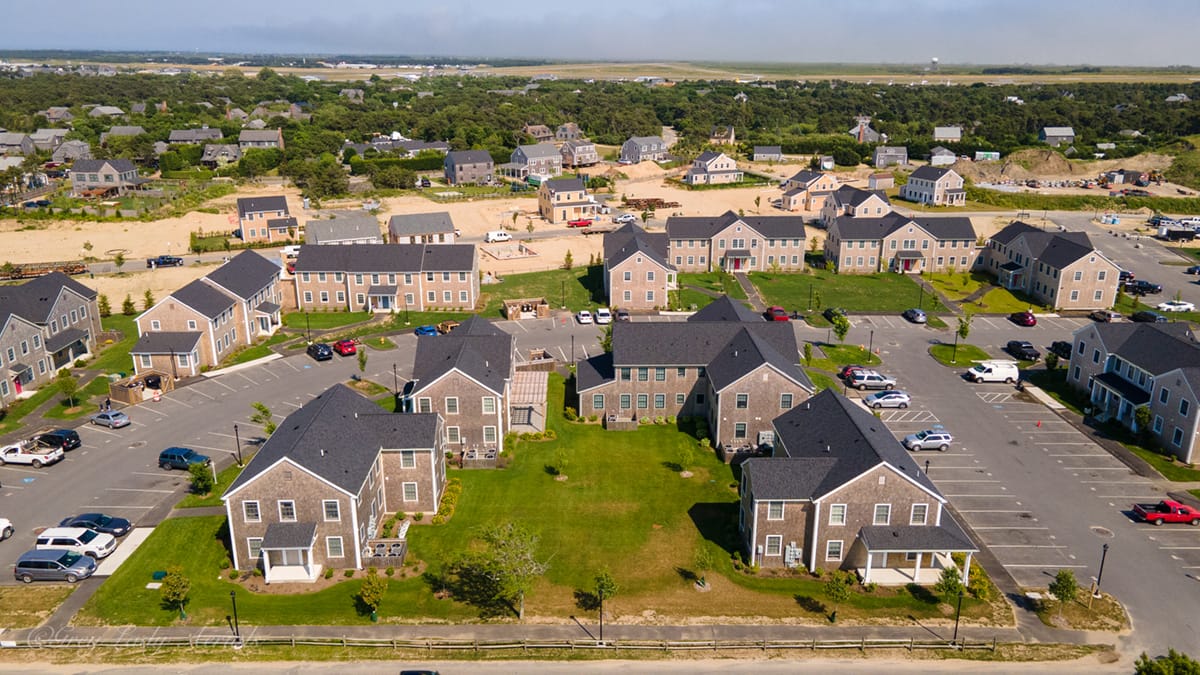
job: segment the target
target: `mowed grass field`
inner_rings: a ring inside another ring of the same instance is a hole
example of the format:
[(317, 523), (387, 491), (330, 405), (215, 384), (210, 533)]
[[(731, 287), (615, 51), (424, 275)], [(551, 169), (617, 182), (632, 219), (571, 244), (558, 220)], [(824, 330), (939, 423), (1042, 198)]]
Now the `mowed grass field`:
[(946, 312), (946, 308), (932, 294), (924, 292), (908, 275), (894, 274), (854, 275), (846, 274), (839, 275), (827, 270), (810, 269), (808, 273), (796, 274), (751, 273), (749, 277), (768, 305), (779, 305), (790, 311), (805, 311), (810, 308), (810, 296), (813, 310), (829, 307), (841, 307), (853, 312), (875, 312), (898, 313), (908, 308), (920, 306), (930, 313)]

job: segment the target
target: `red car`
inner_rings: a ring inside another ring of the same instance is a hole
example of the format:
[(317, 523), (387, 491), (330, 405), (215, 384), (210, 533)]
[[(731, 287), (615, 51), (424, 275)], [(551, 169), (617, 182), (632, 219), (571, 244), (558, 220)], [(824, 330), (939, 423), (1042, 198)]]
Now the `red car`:
[(355, 355), (357, 351), (356, 343), (352, 340), (341, 340), (334, 343), (332, 346), (333, 351), (343, 356)]
[(853, 376), (855, 372), (869, 370), (866, 366), (858, 365), (846, 365), (838, 372), (838, 377), (844, 380), (848, 380)]
[(567, 223), (567, 228), (580, 228), (587, 227), (593, 224), (593, 221), (589, 219), (580, 219), (578, 220), (572, 220)]
[(785, 309), (779, 306), (771, 306), (766, 312), (767, 319), (771, 321), (789, 321), (789, 316)]
[(1014, 313), (1009, 316), (1010, 321), (1020, 326), (1031, 327), (1036, 326), (1037, 322), (1036, 318), (1032, 312), (1026, 311), (1024, 312), (1018, 312)]

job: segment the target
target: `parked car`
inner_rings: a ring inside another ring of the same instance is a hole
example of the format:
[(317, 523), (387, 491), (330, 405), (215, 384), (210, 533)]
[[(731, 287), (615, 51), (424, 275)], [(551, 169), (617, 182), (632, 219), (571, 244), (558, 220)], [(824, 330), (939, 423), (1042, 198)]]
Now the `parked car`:
[(1005, 349), (1008, 353), (1020, 360), (1036, 361), (1042, 355), (1029, 341), (1013, 340), (1007, 343)]
[(1053, 341), (1049, 347), (1049, 351), (1064, 359), (1070, 359), (1072, 351), (1072, 345), (1070, 342), (1062, 341)]
[(1200, 274), (1200, 265), (1196, 265), (1185, 268), (1185, 274), (1194, 275)]
[(842, 308), (832, 307), (824, 309), (823, 316), (826, 320), (833, 321), (835, 316), (846, 316), (846, 310)]
[(418, 336), (435, 336), (439, 335), (437, 328), (432, 325), (423, 325), (418, 327), (414, 330), (414, 334)]
[(56, 463), (62, 460), (65, 456), (61, 447), (40, 447), (35, 441), (18, 441), (0, 447), (0, 465), (9, 464), (23, 464), (38, 468)]
[(99, 513), (85, 513), (65, 518), (59, 523), (59, 527), (65, 527), (84, 528), (116, 537), (124, 536), (131, 530), (132, 524), (126, 519)]
[(39, 550), (35, 549), (20, 555), (14, 567), (14, 575), (16, 580), (28, 583), (35, 581), (65, 581), (73, 583), (91, 576), (96, 570), (96, 561), (88, 556), (64, 550)]
[(352, 340), (346, 339), (348, 340), (340, 340), (332, 344), (332, 350), (342, 356), (347, 356), (357, 354), (357, 348), (356, 343)]
[(0, 541), (10, 538), (14, 533), (14, 529), (10, 520), (6, 518), (0, 518)]
[(1134, 280), (1125, 284), (1125, 291), (1134, 295), (1141, 295), (1156, 294), (1162, 292), (1162, 285), (1145, 280)]
[(1192, 303), (1180, 300), (1171, 300), (1159, 304), (1155, 307), (1160, 311), (1165, 312), (1191, 312), (1195, 311), (1195, 305)]
[(856, 370), (850, 374), (847, 380), (848, 386), (854, 387), (860, 390), (873, 389), (882, 389), (887, 390), (894, 389), (896, 382), (895, 378), (879, 373), (873, 370)]
[(772, 306), (767, 309), (765, 315), (768, 321), (788, 321), (789, 317), (787, 312), (782, 306)]
[(841, 368), (838, 373), (838, 377), (844, 380), (846, 380), (852, 376), (857, 371), (869, 370), (868, 367), (860, 365), (846, 365)]
[(1131, 320), (1135, 322), (1166, 323), (1169, 321), (1167, 317), (1154, 311), (1147, 310), (1143, 310), (1135, 313), (1131, 316)]
[(1110, 322), (1119, 321), (1123, 318), (1121, 314), (1117, 312), (1109, 310), (1097, 310), (1092, 312), (1089, 316), (1092, 320), (1099, 322)]
[(306, 353), (316, 361), (323, 361), (332, 359), (333, 351), (329, 345), (325, 343), (312, 343), (306, 348)]
[(112, 553), (116, 546), (116, 540), (112, 535), (98, 532), (83, 527), (52, 527), (44, 530), (37, 536), (35, 548), (42, 550), (54, 549), (71, 551), (89, 556), (96, 559), (104, 558)]
[(612, 313), (607, 307), (601, 307), (596, 310), (594, 318), (596, 324), (610, 324), (612, 321)]
[(905, 448), (912, 451), (918, 451), (931, 449), (945, 452), (953, 441), (953, 437), (950, 433), (943, 430), (925, 430), (907, 436), (901, 441)]
[(512, 236), (508, 232), (502, 231), (490, 231), (485, 234), (485, 243), (500, 242), (512, 241)]
[(160, 255), (156, 257), (147, 259), (146, 268), (155, 268), (181, 266), (184, 264), (184, 260), (180, 257), (168, 255)]
[(208, 456), (201, 454), (190, 448), (178, 447), (169, 447), (161, 452), (158, 459), (158, 463), (159, 467), (165, 470), (177, 469), (188, 470), (192, 464), (206, 464), (210, 462), (210, 458)]
[(34, 439), (39, 446), (49, 448), (60, 448), (65, 451), (73, 450), (81, 446), (81, 439), (76, 431), (69, 429), (55, 429), (35, 435)]
[(577, 219), (568, 221), (567, 226), (569, 228), (580, 228), (587, 227), (593, 224), (593, 221), (590, 219)]
[(593, 324), (593, 318), (591, 312), (588, 310), (580, 310), (576, 316), (577, 322), (582, 325), (585, 324)]
[(636, 223), (638, 218), (635, 214), (629, 213), (624, 213), (613, 217), (613, 223), (625, 224)]
[(969, 370), (966, 375), (969, 379), (977, 383), (988, 382), (998, 382), (1013, 383), (1020, 379), (1019, 369), (1016, 362), (1003, 360), (986, 360), (978, 363)]
[(616, 313), (616, 320), (619, 322), (631, 322), (631, 316), (628, 310), (622, 309), (618, 309)]
[(459, 326), (460, 322), (453, 320), (446, 320), (441, 322), (437, 325), (437, 329), (440, 334), (447, 334)]
[(874, 393), (864, 399), (864, 403), (869, 407), (875, 409), (886, 407), (907, 408), (911, 400), (909, 395), (905, 392), (898, 390), (888, 390)]
[(927, 315), (923, 310), (915, 308), (911, 308), (904, 311), (902, 315), (906, 320), (916, 324), (925, 324), (927, 321)]
[(1028, 311), (1016, 312), (1009, 315), (1009, 320), (1020, 326), (1029, 327), (1036, 326), (1037, 322), (1036, 318), (1032, 312)]
[(1133, 272), (1126, 270), (1119, 270), (1119, 283), (1123, 285), (1129, 282), (1131, 282), (1136, 278)]
[(1200, 526), (1200, 510), (1173, 500), (1161, 500), (1158, 504), (1146, 503), (1134, 504), (1133, 513), (1146, 522), (1159, 526), (1165, 523), (1187, 523), (1193, 526)]
[(106, 426), (113, 429), (119, 428), (127, 426), (131, 423), (127, 415), (120, 411), (106, 411), (95, 414), (90, 417), (90, 422), (94, 425)]

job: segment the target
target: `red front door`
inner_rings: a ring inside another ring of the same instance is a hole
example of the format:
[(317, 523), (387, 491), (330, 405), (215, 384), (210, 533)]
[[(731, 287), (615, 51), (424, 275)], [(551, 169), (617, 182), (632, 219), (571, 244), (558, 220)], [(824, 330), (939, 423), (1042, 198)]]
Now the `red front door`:
[(906, 273), (907, 272), (911, 270), (912, 261), (906, 258), (903, 262), (903, 269)]
[(735, 270), (739, 270), (741, 266), (741, 259), (737, 257), (733, 258), (733, 269)]
[(15, 394), (20, 395), (22, 392), (22, 384), (20, 380), (20, 376), (15, 376), (13, 380), (15, 390)]

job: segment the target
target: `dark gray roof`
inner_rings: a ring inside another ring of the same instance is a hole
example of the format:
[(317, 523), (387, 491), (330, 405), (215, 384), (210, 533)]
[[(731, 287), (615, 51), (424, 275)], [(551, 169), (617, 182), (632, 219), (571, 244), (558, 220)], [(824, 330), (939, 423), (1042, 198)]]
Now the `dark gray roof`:
[(832, 457), (811, 457), (797, 458), (775, 457), (755, 457), (747, 460), (740, 465), (742, 472), (747, 475), (754, 498), (758, 500), (810, 500), (817, 495), (819, 486), (827, 475), (831, 473), (838, 461)]
[(295, 264), (296, 272), (328, 272), (333, 271), (375, 273), (403, 273), (429, 271), (469, 271), (473, 269), (475, 258), (475, 246), (471, 244), (352, 244), (335, 246), (302, 246)]
[(895, 211), (877, 218), (869, 218), (842, 216), (835, 219), (828, 228), (832, 233), (834, 229), (843, 240), (877, 240), (889, 235), (911, 223), (915, 223), (935, 238), (941, 240), (973, 240), (977, 237), (970, 219), (966, 217), (924, 217), (912, 219)]
[(975, 552), (979, 550), (949, 513), (942, 513), (941, 525), (924, 525), (862, 526), (857, 534), (868, 552)]
[(312, 547), (316, 539), (316, 522), (275, 522), (269, 524), (260, 545), (263, 550), (296, 549), (306, 549)]
[(580, 191), (585, 190), (584, 182), (578, 178), (558, 178), (546, 181), (543, 183), (551, 192), (562, 191)]
[(1119, 322), (1095, 324), (1095, 328), (1107, 351), (1157, 376), (1178, 368), (1200, 368), (1200, 347), (1187, 323), (1154, 324), (1150, 323)]
[(223, 136), (221, 129), (217, 128), (200, 128), (196, 129), (172, 130), (169, 135), (168, 142), (190, 143), (198, 143), (209, 140), (220, 140)]
[(764, 339), (750, 330), (743, 328), (724, 346), (707, 366), (707, 375), (715, 391), (720, 391), (763, 365), (771, 365), (784, 375), (811, 392), (815, 389), (807, 375), (796, 363), (794, 345), (790, 357), (783, 354)]
[(503, 394), (505, 381), (512, 377), (512, 358), (514, 338), (478, 316), (473, 316), (449, 333), (441, 336), (418, 336), (413, 375), (416, 393), (452, 370), (458, 370), (498, 394)]
[(255, 309), (256, 312), (270, 315), (280, 311), (281, 307), (280, 305), (269, 301), (263, 301)]
[(715, 151), (708, 150), (701, 153), (696, 159), (696, 161), (706, 163), (720, 157), (723, 153)]
[(238, 213), (240, 218), (244, 218), (247, 214), (252, 213), (282, 211), (285, 215), (289, 213), (285, 197), (281, 195), (273, 196), (241, 198), (237, 199)]
[(614, 380), (612, 353), (603, 353), (581, 361), (577, 364), (576, 381), (576, 392), (584, 392), (595, 387)]
[(918, 179), (935, 181), (940, 179), (946, 175), (954, 171), (943, 167), (936, 167), (928, 166), (922, 166), (917, 169), (911, 174), (910, 178), (918, 178)]
[(616, 366), (706, 366), (718, 356), (726, 345), (743, 330), (748, 330), (763, 339), (784, 357), (798, 361), (798, 351), (794, 330), (788, 322), (775, 322), (689, 321), (685, 322), (619, 322), (613, 324), (613, 359)]
[(944, 240), (956, 239), (954, 240), (967, 239), (974, 240), (978, 237), (969, 217), (917, 217), (915, 222), (937, 239)]
[(231, 161), (239, 160), (242, 156), (242, 152), (240, 146), (236, 144), (206, 144), (203, 149), (201, 161), (205, 161), (214, 162), (223, 157)]
[(991, 236), (991, 239), (1007, 245), (1019, 235), (1029, 232), (1041, 232), (1040, 228), (1025, 223), (1020, 221), (1014, 221)]
[(740, 220), (743, 223), (768, 238), (806, 238), (803, 218), (799, 216), (739, 216), (732, 210), (717, 217), (669, 217), (666, 224), (668, 239), (710, 238), (720, 231)]
[(376, 404), (341, 384), (336, 384), (286, 417), (226, 492), (226, 497), (281, 460), (285, 458), (351, 494), (358, 494), (381, 449), (432, 448), (437, 447), (438, 418), (437, 414), (400, 414), (383, 412)]
[(668, 239), (665, 233), (648, 233), (640, 226), (634, 223), (628, 223), (615, 231), (604, 234), (603, 244), (605, 259), (610, 268), (638, 253), (645, 255), (668, 269), (675, 269), (668, 261)]
[(776, 145), (772, 146), (754, 146), (753, 150), (753, 154), (782, 154), (781, 146)]
[(239, 142), (278, 142), (282, 140), (279, 129), (263, 129), (259, 130), (251, 129), (244, 129), (240, 131), (238, 138)]
[(397, 215), (390, 216), (388, 223), (388, 230), (394, 236), (399, 236), (453, 232), (455, 228), (449, 212), (432, 212), (428, 213)]
[(465, 150), (463, 151), (455, 151), (447, 153), (446, 162), (449, 164), (462, 164), (489, 163), (493, 162), (491, 155), (487, 151), (481, 150)]
[(207, 275), (206, 278), (246, 301), (279, 278), (281, 267), (259, 254), (251, 250), (245, 250)]
[(200, 332), (150, 332), (142, 334), (136, 344), (130, 351), (134, 354), (169, 354), (188, 353), (196, 349), (202, 336)]
[(171, 296), (183, 304), (188, 306), (210, 319), (214, 319), (235, 305), (233, 298), (201, 280), (195, 280), (172, 293)]
[(101, 171), (106, 163), (110, 166), (119, 173), (124, 173), (136, 170), (136, 166), (128, 159), (79, 159), (74, 162), (71, 171), (85, 173), (95, 173)]
[(76, 342), (85, 340), (87, 336), (86, 332), (78, 328), (71, 327), (63, 330), (47, 338), (45, 342), (46, 350), (51, 353), (56, 352)]
[(890, 201), (886, 194), (883, 190), (865, 190), (855, 187), (847, 185), (841, 185), (831, 194), (831, 198), (837, 206), (859, 206), (873, 196), (877, 196), (886, 204), (890, 204)]
[(787, 181), (798, 183), (808, 184), (822, 177), (822, 173), (805, 169), (798, 172), (790, 178)]
[(0, 328), (6, 322), (9, 315), (16, 315), (32, 323), (43, 325), (49, 323), (54, 305), (64, 287), (68, 288), (89, 300), (97, 298), (97, 292), (89, 288), (60, 272), (52, 272), (15, 286), (0, 286)]
[(836, 460), (810, 491), (796, 494), (793, 498), (819, 498), (867, 471), (885, 462), (939, 497), (940, 493), (883, 423), (860, 404), (827, 388), (774, 420), (778, 455), (794, 458), (823, 458)]
[(690, 316), (687, 320), (691, 322), (724, 321), (741, 322), (764, 322), (765, 318), (741, 302), (735, 300), (726, 295), (722, 295), (711, 303)]
[(1115, 372), (1104, 372), (1094, 376), (1094, 381), (1103, 385), (1119, 394), (1125, 401), (1134, 406), (1144, 405), (1150, 401), (1150, 393), (1134, 384)]
[(991, 237), (1004, 245), (1011, 245), (1018, 237), (1023, 239), (1033, 258), (1059, 270), (1096, 250), (1085, 232), (1048, 232), (1016, 220)]
[(560, 158), (561, 156), (557, 146), (550, 142), (544, 142), (531, 145), (519, 145), (513, 154), (514, 159), (519, 154), (528, 159), (547, 158)]
[(327, 242), (372, 237), (381, 243), (383, 239), (379, 223), (375, 216), (365, 211), (345, 211), (334, 213), (332, 218), (311, 219), (307, 221), (305, 229), (305, 243), (319, 245)]

